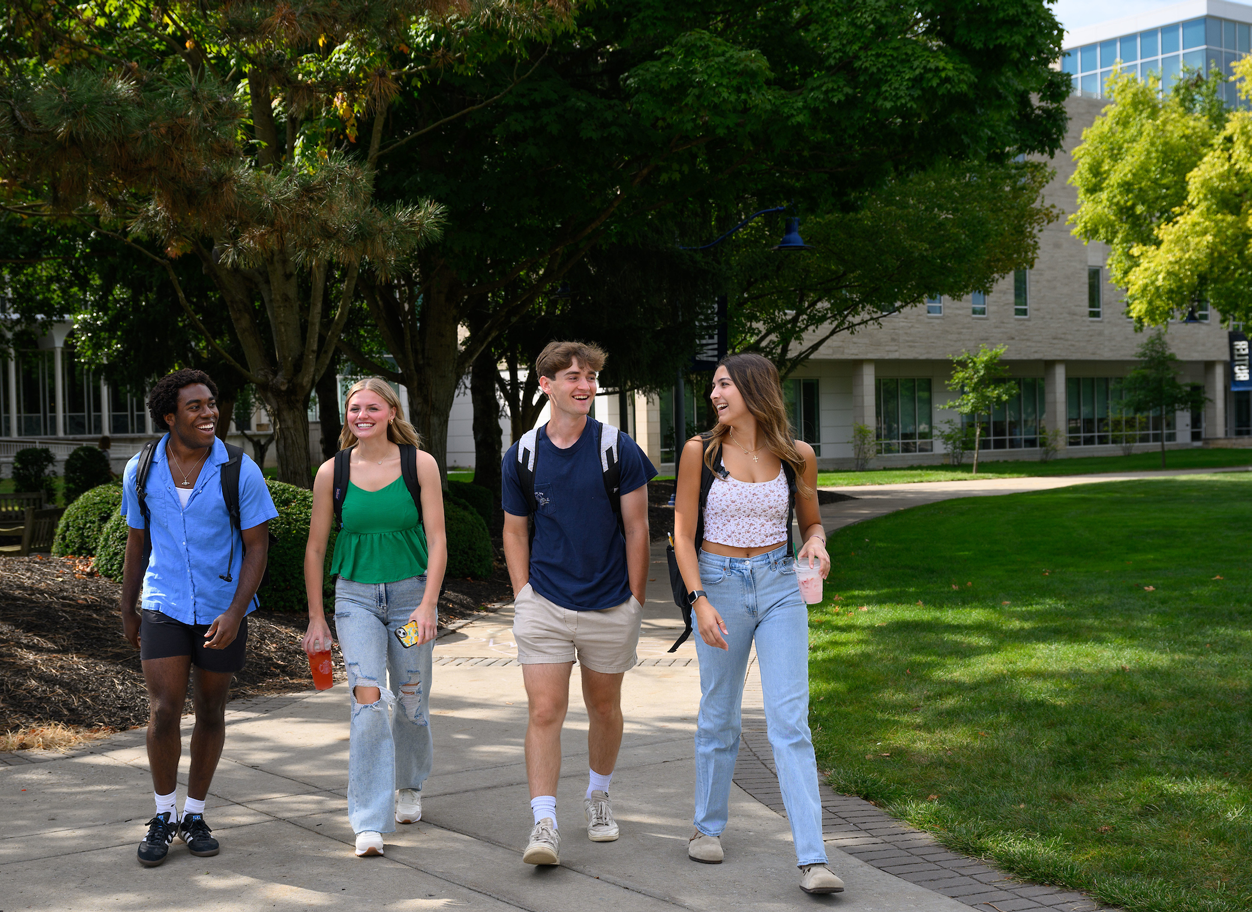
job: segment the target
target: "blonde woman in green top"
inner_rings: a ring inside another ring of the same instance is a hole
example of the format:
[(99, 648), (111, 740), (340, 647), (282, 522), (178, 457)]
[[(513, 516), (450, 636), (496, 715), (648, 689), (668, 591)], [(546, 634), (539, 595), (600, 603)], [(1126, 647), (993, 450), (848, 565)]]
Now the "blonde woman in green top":
[[(384, 854), (383, 833), (394, 832), (395, 823), (414, 823), (421, 817), (420, 793), (433, 764), (428, 709), (438, 599), (447, 559), (440, 472), (433, 457), (421, 450), (417, 433), (403, 417), (397, 397), (385, 380), (370, 378), (355, 383), (346, 395), (340, 449), (347, 450), (350, 479), (343, 485), (341, 519), (331, 570), (338, 578), (335, 591), (335, 625), (348, 673), (351, 696), (348, 803), (358, 856)], [(311, 655), (332, 643), (322, 604), (324, 560), (329, 533), (335, 521), (335, 459), (324, 462), (315, 476), (313, 508), (304, 566), (310, 622), (302, 646)], [(420, 514), (402, 474), (401, 447), (415, 447), (421, 505)], [(406, 649), (394, 633), (411, 621), (417, 623), (418, 643)]]

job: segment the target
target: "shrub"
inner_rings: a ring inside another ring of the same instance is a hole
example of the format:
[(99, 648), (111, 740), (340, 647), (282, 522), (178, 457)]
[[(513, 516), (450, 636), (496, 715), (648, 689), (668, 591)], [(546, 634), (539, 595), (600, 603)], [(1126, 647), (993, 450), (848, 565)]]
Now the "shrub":
[(1061, 447), (1066, 443), (1066, 433), (1060, 429), (1049, 429), (1045, 427), (1040, 427), (1038, 437), (1041, 462), (1047, 462), (1056, 457)]
[(98, 486), (108, 484), (113, 477), (108, 456), (101, 450), (93, 446), (81, 446), (72, 451), (65, 461), (63, 476), (63, 495), (66, 506), (72, 504), (84, 493)]
[(973, 449), (975, 441), (975, 433), (972, 425), (966, 425), (959, 421), (948, 420), (942, 424), (936, 436), (943, 442), (948, 452), (949, 462), (952, 466), (957, 467), (961, 466), (967, 454)]
[(58, 523), (52, 547), (52, 554), (59, 556), (89, 557), (96, 554), (97, 544), (106, 525), (113, 516), (119, 514), (122, 497), (122, 485), (109, 483), (94, 487), (77, 497), (65, 511)]
[[(302, 614), (307, 612), (307, 597), (303, 571), (304, 557), (312, 511), (312, 491), (274, 480), (266, 480), (270, 494), (279, 513), (278, 517), (270, 522), (269, 529), (278, 539), (269, 548), (268, 566), (269, 580), (260, 593), (261, 606), (269, 610)], [(332, 529), (327, 546), (323, 580), (323, 597), (328, 606), (333, 602), (333, 587), (329, 571), (337, 531)]]
[(119, 512), (112, 515), (104, 526), (96, 545), (95, 554), (95, 568), (100, 575), (117, 582), (121, 582), (123, 570), (126, 544), (128, 535), (128, 522)]
[(465, 506), (454, 497), (449, 497), (445, 502), (445, 527), (447, 539), (448, 557), (446, 576), (462, 578), (469, 577), (481, 579), (490, 577), (493, 572), (493, 551), (487, 525), (473, 508)]
[(475, 511), (489, 528), (493, 518), (494, 506), (494, 499), (491, 490), (482, 486), (473, 483), (457, 481), (450, 481), (448, 485), (449, 495), (454, 496)]
[[(312, 506), (312, 491), (269, 479), (266, 484), (280, 516), (270, 522), (269, 530), (279, 539), (270, 546), (268, 554), (268, 581), (260, 592), (260, 604), (266, 609), (280, 612), (303, 613), (307, 611), (306, 591), (303, 574), (303, 563)], [(117, 580), (121, 580), (126, 536), (126, 520), (118, 514), (106, 524), (96, 551), (96, 568), (101, 575)], [(324, 597), (329, 605), (333, 596), (329, 573), (329, 558), (332, 553), (336, 533), (332, 531), (328, 546), (324, 582)]]
[(852, 441), (856, 471), (862, 471), (867, 468), (871, 460), (877, 453), (877, 444), (875, 430), (863, 424), (855, 424), (853, 430)]
[(55, 473), (52, 469), (55, 463), (55, 457), (50, 449), (41, 447), (19, 449), (15, 454), (12, 467), (12, 475), (15, 491), (21, 493), (45, 492), (45, 497), (48, 503), (55, 503), (55, 488), (53, 484)]

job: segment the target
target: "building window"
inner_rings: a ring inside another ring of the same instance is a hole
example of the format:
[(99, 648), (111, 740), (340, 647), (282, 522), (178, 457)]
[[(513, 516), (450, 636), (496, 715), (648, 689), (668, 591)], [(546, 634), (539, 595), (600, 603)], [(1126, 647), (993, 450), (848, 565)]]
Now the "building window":
[(1102, 319), (1102, 268), (1097, 266), (1088, 266), (1088, 315), (1090, 319)]
[(1070, 446), (1082, 446), (1120, 444), (1126, 437), (1126, 442), (1147, 443), (1159, 443), (1163, 432), (1167, 443), (1176, 440), (1174, 413), (1167, 415), (1163, 423), (1158, 409), (1146, 415), (1138, 415), (1124, 412), (1121, 406), (1123, 395), (1122, 378), (1071, 378), (1067, 378), (1067, 402), (1068, 418), (1067, 441)]
[[(661, 462), (673, 462), (675, 454), (675, 389), (671, 388), (660, 394), (659, 415), (662, 438), (661, 443)], [(685, 399), (684, 408), (684, 421), (685, 427), (681, 441), (684, 442), (697, 433), (700, 427), (705, 424), (706, 414), (705, 407), (709, 404), (706, 397), (702, 403), (695, 390), (690, 384), (684, 384)]]
[(1028, 269), (1016, 269), (1014, 273), (1014, 316), (1023, 318), (1029, 316), (1028, 295)]
[(18, 409), (17, 428), (19, 436), (49, 436), (55, 433), (55, 415), (53, 401), (54, 384), (53, 353), (47, 350), (27, 350), (19, 353), (16, 372)]
[(131, 395), (126, 389), (111, 383), (109, 389), (111, 420), (109, 434), (144, 434), (146, 430), (144, 397)]
[(1208, 299), (1200, 299), (1197, 303), (1195, 307), (1196, 314), (1199, 321), (1205, 323), (1209, 322), (1210, 311)]
[(925, 299), (927, 315), (936, 316), (942, 316), (943, 312), (942, 296), (929, 296)]
[(977, 291), (971, 295), (971, 315), (977, 317), (983, 317), (987, 316), (987, 301), (985, 292)]
[(876, 428), (879, 451), (884, 454), (933, 452), (932, 433), (931, 379), (876, 379)]
[(784, 392), (793, 434), (795, 438), (810, 444), (817, 456), (821, 455), (818, 388), (818, 379), (794, 379), (784, 382)]
[(77, 362), (73, 345), (67, 344), (63, 349), (62, 356), (65, 434), (73, 436), (91, 435), (95, 436), (103, 433), (102, 391), (99, 378)]
[(989, 416), (984, 413), (965, 419), (968, 424), (975, 422), (981, 425), (980, 446), (981, 450), (1035, 448), (1039, 447), (1039, 432), (1044, 427), (1045, 405), (1045, 387), (1043, 378), (1023, 378), (1016, 381), (1019, 389), (1017, 395), (997, 407)]
[(1234, 436), (1252, 436), (1252, 391), (1233, 391), (1233, 400), (1234, 408), (1232, 432)]

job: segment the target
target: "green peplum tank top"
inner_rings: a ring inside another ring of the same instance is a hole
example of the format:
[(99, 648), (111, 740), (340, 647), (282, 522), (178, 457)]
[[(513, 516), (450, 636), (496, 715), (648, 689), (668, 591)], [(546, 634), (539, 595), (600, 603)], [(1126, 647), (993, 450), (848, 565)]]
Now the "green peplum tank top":
[(366, 491), (349, 482), (342, 506), (343, 525), (336, 540), (330, 572), (350, 581), (370, 584), (391, 583), (425, 574), (428, 557), (427, 541), (414, 502), (402, 476), (378, 491)]

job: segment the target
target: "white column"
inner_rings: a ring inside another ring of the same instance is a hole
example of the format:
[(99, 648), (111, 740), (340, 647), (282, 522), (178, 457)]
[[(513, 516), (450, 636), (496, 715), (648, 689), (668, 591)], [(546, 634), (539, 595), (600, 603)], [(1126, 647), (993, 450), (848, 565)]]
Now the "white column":
[(12, 436), (16, 437), (20, 436), (18, 409), (17, 374), (16, 363), (20, 353), (15, 349), (12, 356), (8, 362), (9, 388), (9, 403), (12, 422), (11, 426)]
[(100, 425), (102, 435), (109, 435), (111, 426), (110, 421), (109, 410), (108, 386), (106, 380), (100, 379), (99, 386), (100, 400), (99, 398), (101, 420)]
[(661, 464), (661, 434), (658, 396), (648, 396), (642, 393), (635, 392), (635, 409), (636, 419), (633, 438), (654, 465), (659, 468)]
[[(149, 436), (153, 436), (155, 431), (150, 411), (145, 406), (144, 411), (145, 433)], [(146, 403), (147, 401), (149, 391), (145, 389), (143, 396), (143, 402)]]
[(1044, 363), (1045, 395), (1045, 426), (1051, 432), (1066, 434), (1068, 423), (1067, 400), (1067, 384), (1066, 363), (1062, 361), (1049, 361)]
[(60, 437), (65, 435), (64, 407), (63, 349), (62, 345), (57, 345), (53, 348), (54, 378), (54, 388), (55, 400), (54, 404), (55, 426), (55, 435)]
[(871, 360), (855, 361), (853, 367), (852, 395), (853, 401), (853, 425), (866, 425), (872, 429), (876, 429), (876, 385), (875, 362)]
[(1205, 425), (1204, 434), (1205, 438), (1222, 438), (1227, 436), (1226, 417), (1226, 402), (1225, 361), (1207, 361), (1205, 365), (1205, 394), (1209, 401), (1205, 405)]

